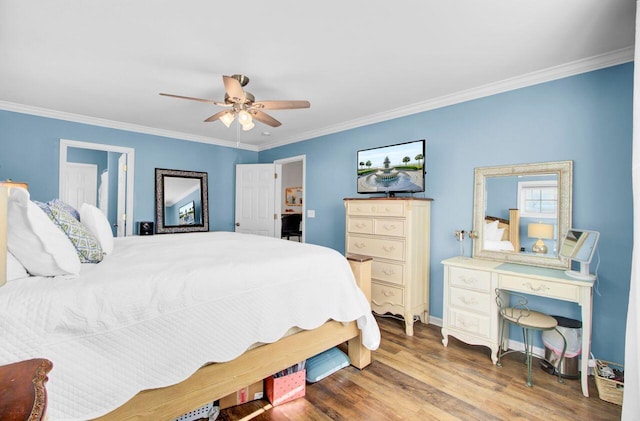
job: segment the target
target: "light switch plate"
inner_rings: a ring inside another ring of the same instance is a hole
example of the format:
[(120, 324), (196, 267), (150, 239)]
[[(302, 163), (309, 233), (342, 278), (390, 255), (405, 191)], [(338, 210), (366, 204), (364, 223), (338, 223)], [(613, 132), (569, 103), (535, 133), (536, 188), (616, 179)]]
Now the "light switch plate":
[(315, 210), (307, 210), (307, 217), (310, 218), (315, 218)]

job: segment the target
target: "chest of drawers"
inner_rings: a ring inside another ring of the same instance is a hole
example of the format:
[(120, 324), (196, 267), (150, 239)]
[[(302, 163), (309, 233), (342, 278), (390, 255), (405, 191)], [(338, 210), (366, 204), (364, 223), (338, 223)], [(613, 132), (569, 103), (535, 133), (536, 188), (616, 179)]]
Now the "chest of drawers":
[(351, 254), (358, 254), (372, 257), (372, 293), (371, 302), (373, 311), (380, 314), (389, 313), (403, 315), (405, 322), (406, 335), (413, 335), (414, 315), (427, 324), (429, 311), (429, 262), (430, 210), (431, 199), (401, 198), (382, 198), (378, 199), (345, 199), (346, 217), (346, 253)]

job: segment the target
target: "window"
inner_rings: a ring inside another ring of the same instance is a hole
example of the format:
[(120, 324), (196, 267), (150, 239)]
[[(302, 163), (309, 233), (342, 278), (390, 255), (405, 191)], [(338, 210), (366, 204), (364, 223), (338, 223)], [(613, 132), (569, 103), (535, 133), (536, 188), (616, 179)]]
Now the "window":
[(558, 189), (556, 180), (550, 180), (546, 181), (523, 181), (518, 183), (518, 201), (521, 217), (540, 218), (557, 218), (558, 202)]

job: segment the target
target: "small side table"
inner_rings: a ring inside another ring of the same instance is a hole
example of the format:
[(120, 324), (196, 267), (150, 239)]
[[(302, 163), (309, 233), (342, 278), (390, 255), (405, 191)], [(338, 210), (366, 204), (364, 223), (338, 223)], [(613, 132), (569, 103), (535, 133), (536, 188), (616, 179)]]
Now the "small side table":
[(7, 365), (0, 366), (0, 421), (39, 421), (44, 419), (47, 402), (45, 384), (47, 380), (47, 375), (54, 365), (47, 359), (32, 359)]

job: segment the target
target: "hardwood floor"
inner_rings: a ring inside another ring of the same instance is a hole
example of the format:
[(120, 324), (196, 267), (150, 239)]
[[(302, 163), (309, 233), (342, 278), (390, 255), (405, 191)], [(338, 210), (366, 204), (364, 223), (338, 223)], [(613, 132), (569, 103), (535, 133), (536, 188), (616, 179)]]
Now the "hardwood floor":
[(290, 420), (609, 420), (620, 420), (621, 406), (600, 400), (593, 378), (589, 379), (589, 399), (582, 396), (579, 380), (565, 380), (564, 384), (557, 383), (557, 378), (542, 371), (537, 363), (534, 368), (532, 389), (525, 386), (526, 367), (520, 354), (511, 354), (504, 358), (502, 368), (491, 365), (488, 348), (468, 345), (450, 337), (448, 348), (442, 346), (439, 326), (416, 324), (414, 337), (404, 335), (403, 323), (393, 319), (378, 318), (382, 334), (381, 347), (373, 354), (374, 362), (363, 371), (350, 367), (341, 370), (315, 384), (307, 384), (305, 397), (273, 408), (266, 399), (223, 410), (219, 419), (232, 421), (244, 419), (285, 421)]

